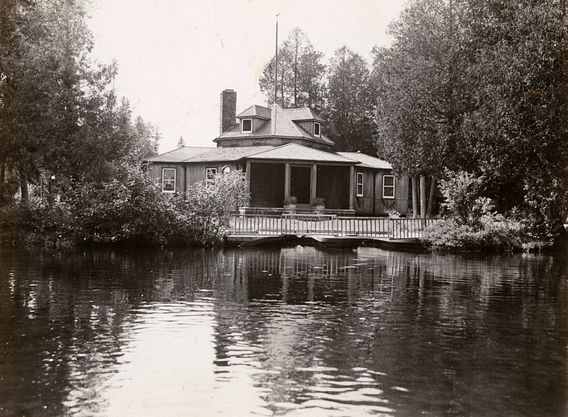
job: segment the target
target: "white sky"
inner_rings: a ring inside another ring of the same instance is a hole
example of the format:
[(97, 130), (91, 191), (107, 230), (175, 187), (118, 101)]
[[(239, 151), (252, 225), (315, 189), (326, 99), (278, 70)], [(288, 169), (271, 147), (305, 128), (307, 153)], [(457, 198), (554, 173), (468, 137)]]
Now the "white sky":
[(96, 59), (104, 63), (118, 61), (119, 72), (115, 85), (119, 94), (128, 98), (136, 114), (160, 128), (163, 136), (160, 146), (160, 153), (174, 149), (181, 135), (188, 146), (213, 146), (212, 140), (219, 134), (219, 94), (223, 89), (231, 88), (237, 91), (237, 113), (252, 104), (265, 104), (265, 100), (258, 87), (258, 77), (275, 52), (275, 15), (279, 13), (279, 39), (283, 40), (294, 26), (298, 26), (307, 33), (315, 48), (323, 52), (327, 61), (338, 47), (346, 45), (370, 60), (370, 51), (374, 45), (387, 45), (389, 41), (386, 32), (387, 25), (398, 16), (407, 0), (119, 0), (92, 0), (90, 25), (94, 35)]

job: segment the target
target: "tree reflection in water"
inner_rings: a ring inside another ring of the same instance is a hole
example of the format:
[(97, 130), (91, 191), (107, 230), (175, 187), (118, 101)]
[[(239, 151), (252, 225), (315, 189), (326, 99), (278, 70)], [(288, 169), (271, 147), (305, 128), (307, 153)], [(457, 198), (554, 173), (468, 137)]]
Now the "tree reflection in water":
[(199, 414), (246, 415), (252, 413), (302, 415), (521, 415), (561, 416), (567, 413), (568, 279), (565, 257), (524, 255), (483, 257), (391, 252), (370, 248), (326, 252), (309, 246), (261, 250), (108, 250), (30, 251), (0, 249), (0, 415), (176, 415)]

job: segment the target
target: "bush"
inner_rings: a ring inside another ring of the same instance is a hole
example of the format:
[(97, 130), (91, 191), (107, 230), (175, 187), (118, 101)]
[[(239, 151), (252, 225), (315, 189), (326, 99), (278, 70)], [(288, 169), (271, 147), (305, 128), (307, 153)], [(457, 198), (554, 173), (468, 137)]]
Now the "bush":
[(190, 187), (187, 196), (163, 194), (139, 168), (125, 163), (115, 165), (112, 179), (101, 183), (81, 182), (71, 183), (60, 202), (49, 205), (32, 200), (27, 207), (13, 205), (0, 211), (0, 229), (33, 236), (52, 236), (56, 239), (66, 239), (81, 244), (93, 243), (98, 244), (121, 243), (152, 244), (189, 244), (212, 245), (220, 240), (229, 224), (229, 213), (239, 206), (248, 204), (248, 188), (241, 171), (217, 175), (214, 185), (203, 182)]
[(425, 229), (422, 238), (425, 244), (438, 248), (456, 250), (467, 250), (475, 251), (491, 249), (500, 250), (520, 250), (524, 248), (526, 232), (525, 234), (525, 227), (521, 222), (505, 218), (500, 215), (486, 215), (481, 218), (481, 226), (475, 226), (461, 223), (452, 218), (442, 219)]
[(491, 199), (481, 196), (481, 179), (465, 172), (454, 173), (446, 170), (447, 179), (441, 181), (440, 187), (445, 200), (443, 206), (446, 210), (447, 217), (437, 222), (425, 229), (422, 238), (425, 244), (438, 248), (464, 250), (483, 250), (487, 249), (508, 250), (520, 250), (526, 248), (529, 238), (526, 223), (513, 216), (508, 218), (492, 211), (493, 205)]

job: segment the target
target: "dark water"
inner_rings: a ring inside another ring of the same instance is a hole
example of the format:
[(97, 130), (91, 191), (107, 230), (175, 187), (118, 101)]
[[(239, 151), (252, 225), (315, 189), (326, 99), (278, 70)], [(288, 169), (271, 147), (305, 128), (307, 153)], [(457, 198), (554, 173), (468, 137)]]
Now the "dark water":
[(34, 251), (0, 249), (0, 416), (240, 416), (257, 415), (316, 416), (567, 416), (568, 408), (568, 257), (528, 256), (471, 257), (399, 253), (367, 248), (337, 252), (298, 247), (266, 250), (140, 250), (124, 251), (100, 250)]

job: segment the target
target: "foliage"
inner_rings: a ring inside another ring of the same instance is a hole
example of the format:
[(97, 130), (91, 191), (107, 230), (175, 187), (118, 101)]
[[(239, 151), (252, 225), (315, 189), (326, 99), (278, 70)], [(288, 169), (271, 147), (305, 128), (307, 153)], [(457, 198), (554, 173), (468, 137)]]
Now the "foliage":
[(483, 179), (465, 171), (453, 172), (446, 170), (444, 179), (440, 181), (440, 188), (445, 201), (441, 204), (445, 211), (446, 218), (438, 221), (426, 228), (422, 239), (428, 244), (437, 248), (472, 250), (494, 249), (517, 250), (521, 249), (530, 238), (527, 232), (527, 223), (519, 219), (518, 211), (512, 211), (511, 216), (506, 217), (493, 211), (493, 205), (491, 199), (481, 196), (483, 184)]
[[(315, 50), (307, 35), (298, 28), (294, 28), (279, 48), (278, 57), (278, 102), (284, 107), (296, 107), (307, 106), (320, 112), (328, 126), (328, 136), (336, 142), (336, 149), (346, 151), (359, 151), (375, 154), (376, 148), (373, 138), (374, 125), (373, 114), (375, 103), (374, 89), (368, 64), (362, 57), (345, 46), (336, 51), (328, 67), (321, 63), (324, 54)], [(269, 104), (274, 103), (274, 68), (275, 62), (274, 57), (265, 68), (259, 80), (260, 89), (267, 98)]]
[(297, 198), (294, 196), (289, 196), (285, 198), (283, 202), (284, 206), (289, 206), (297, 204)]
[(510, 219), (507, 219), (500, 215), (490, 214), (481, 217), (479, 226), (462, 223), (453, 218), (441, 219), (425, 229), (423, 235), (422, 240), (429, 245), (436, 248), (456, 250), (486, 250), (490, 249), (499, 250), (520, 250), (524, 248), (525, 240), (525, 225), (521, 222)]
[(444, 199), (442, 206), (446, 213), (460, 223), (474, 226), (478, 223), (482, 216), (490, 213), (493, 208), (491, 200), (481, 196), (483, 182), (482, 178), (476, 177), (472, 174), (464, 171), (460, 171), (456, 173), (446, 170), (445, 175), (445, 179), (440, 180), (440, 189)]
[(397, 219), (401, 218), (401, 213), (395, 210), (389, 210), (387, 213), (389, 219)]
[(311, 205), (315, 207), (320, 206), (325, 206), (325, 199), (322, 197), (317, 197), (312, 201)]
[(187, 196), (180, 206), (184, 207), (182, 211), (187, 217), (187, 221), (197, 241), (207, 245), (220, 240), (229, 225), (229, 214), (240, 207), (249, 205), (250, 196), (246, 179), (241, 171), (232, 171), (218, 174), (214, 178), (214, 182), (210, 183), (206, 181), (195, 184), (188, 191)]
[(377, 153), (373, 139), (374, 123), (373, 119), (374, 97), (370, 82), (370, 73), (367, 62), (358, 54), (344, 46), (336, 51), (330, 63), (328, 82), (328, 91), (326, 105), (322, 114), (328, 120), (330, 138), (335, 141), (337, 150), (348, 151), (359, 151), (368, 153), (372, 155)]
[(139, 118), (133, 124), (130, 106), (126, 100), (118, 101), (112, 88), (112, 81), (116, 74), (116, 65), (96, 65), (90, 58), (93, 42), (85, 20), (85, 0), (57, 0), (46, 2), (22, 0), (5, 0), (0, 7), (0, 149), (0, 200), (7, 203), (14, 191), (14, 184), (20, 185), (22, 201), (28, 200), (28, 183), (37, 184), (54, 175), (58, 180), (50, 190), (53, 194), (62, 193), (71, 182), (106, 181), (112, 173), (114, 160), (129, 159), (133, 162), (154, 154), (159, 133), (150, 125)]
[(27, 206), (16, 205), (0, 209), (0, 230), (18, 232), (81, 244), (110, 244), (123, 243), (146, 244), (187, 244), (210, 245), (218, 242), (228, 226), (229, 214), (235, 207), (248, 204), (248, 191), (246, 182), (241, 172), (234, 172), (216, 175), (214, 185), (204, 182), (197, 184), (190, 189), (187, 196), (163, 194), (139, 168), (124, 161), (117, 163), (111, 179), (103, 182), (72, 182), (65, 200), (49, 206), (40, 200), (33, 198)]
[(116, 171), (110, 180), (101, 183), (83, 182), (74, 183), (67, 194), (67, 201), (71, 210), (72, 235), (75, 241), (82, 243), (109, 243), (135, 241), (145, 243), (157, 242), (162, 243), (183, 232), (183, 224), (177, 216), (176, 208), (172, 201), (164, 198), (162, 194), (140, 170), (128, 164), (121, 164), (116, 167)]
[(568, 47), (567, 7), (565, 2), (520, 0), (516, 2), (503, 2), (491, 0), (413, 0), (392, 28), (393, 46), (385, 49), (376, 48), (373, 75), (378, 94), (377, 123), (378, 127), (377, 140), (380, 156), (390, 161), (398, 172), (414, 175), (440, 175), (446, 167), (454, 171), (475, 172), (482, 181), (483, 196), (491, 199), (498, 211), (504, 213), (518, 206), (536, 238), (545, 240), (558, 237), (568, 201), (568, 102), (568, 77), (566, 51)]
[[(306, 33), (296, 27), (290, 33), (286, 40), (279, 46), (278, 55), (278, 88), (280, 97), (276, 100), (284, 107), (300, 107), (305, 106), (316, 109), (320, 109), (323, 102), (324, 93), (323, 78), (325, 71), (325, 66), (320, 62), (324, 54), (315, 50)], [(268, 104), (275, 103), (274, 92), (274, 71), (275, 59), (273, 58), (265, 67), (260, 77), (259, 82), (260, 89), (267, 98)]]

